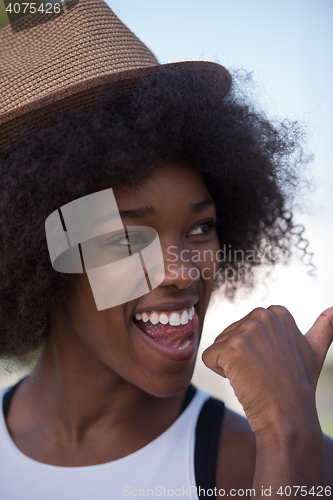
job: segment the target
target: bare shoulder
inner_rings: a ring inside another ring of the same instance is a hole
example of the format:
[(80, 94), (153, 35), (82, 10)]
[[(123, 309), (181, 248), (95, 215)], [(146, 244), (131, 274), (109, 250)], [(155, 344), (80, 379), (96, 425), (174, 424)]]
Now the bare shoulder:
[(333, 438), (325, 434), (324, 433), (325, 455), (325, 485), (327, 486), (331, 486), (333, 490)]
[(217, 465), (216, 484), (218, 489), (222, 488), (227, 492), (232, 488), (241, 489), (252, 488), (255, 467), (256, 451), (256, 446), (255, 437), (246, 418), (231, 410), (226, 407), (220, 437)]

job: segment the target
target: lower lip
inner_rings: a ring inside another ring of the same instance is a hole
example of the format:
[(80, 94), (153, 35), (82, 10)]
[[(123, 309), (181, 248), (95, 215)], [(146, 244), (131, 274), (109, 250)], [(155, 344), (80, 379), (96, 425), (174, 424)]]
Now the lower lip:
[(195, 314), (192, 320), (193, 324), (194, 332), (192, 329), (192, 333), (187, 335), (187, 337), (190, 341), (188, 346), (184, 349), (180, 349), (164, 345), (159, 343), (144, 333), (141, 329), (137, 327), (133, 321), (132, 322), (136, 330), (145, 341), (155, 350), (167, 358), (176, 361), (182, 361), (190, 359), (195, 353), (197, 349), (198, 341), (198, 329), (199, 323), (198, 316)]

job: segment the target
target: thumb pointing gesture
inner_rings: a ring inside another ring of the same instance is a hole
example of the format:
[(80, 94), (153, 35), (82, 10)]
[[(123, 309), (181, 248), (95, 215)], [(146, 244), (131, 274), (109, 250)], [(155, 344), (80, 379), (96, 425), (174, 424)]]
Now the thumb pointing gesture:
[(333, 340), (333, 307), (329, 307), (329, 308), (323, 311), (317, 319), (313, 325), (305, 335), (313, 350), (317, 357), (321, 368), (323, 364), (328, 350)]

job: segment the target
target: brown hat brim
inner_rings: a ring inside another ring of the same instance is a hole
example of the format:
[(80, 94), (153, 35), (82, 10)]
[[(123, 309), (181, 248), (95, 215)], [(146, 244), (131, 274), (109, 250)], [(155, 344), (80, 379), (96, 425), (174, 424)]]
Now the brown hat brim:
[(187, 61), (167, 64), (150, 66), (96, 76), (70, 85), (50, 93), (40, 98), (36, 98), (28, 103), (0, 115), (0, 155), (9, 151), (22, 139), (23, 132), (25, 138), (30, 136), (35, 132), (48, 125), (60, 114), (64, 114), (74, 108), (86, 109), (94, 107), (117, 97), (129, 95), (137, 88), (144, 78), (172, 68), (176, 71), (186, 71), (190, 68), (195, 68), (203, 72), (210, 71), (214, 82), (221, 88), (221, 96), (230, 90), (231, 82), (231, 75), (224, 67), (216, 63), (203, 61)]

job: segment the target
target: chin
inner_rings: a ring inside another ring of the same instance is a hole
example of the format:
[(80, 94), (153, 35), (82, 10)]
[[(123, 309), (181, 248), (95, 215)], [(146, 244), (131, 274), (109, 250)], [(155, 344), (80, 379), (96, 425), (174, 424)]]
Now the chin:
[(152, 375), (150, 380), (141, 382), (137, 384), (140, 389), (156, 397), (167, 397), (174, 396), (183, 392), (187, 389), (191, 381), (194, 371), (195, 359), (185, 367), (180, 367), (176, 370), (156, 373)]

